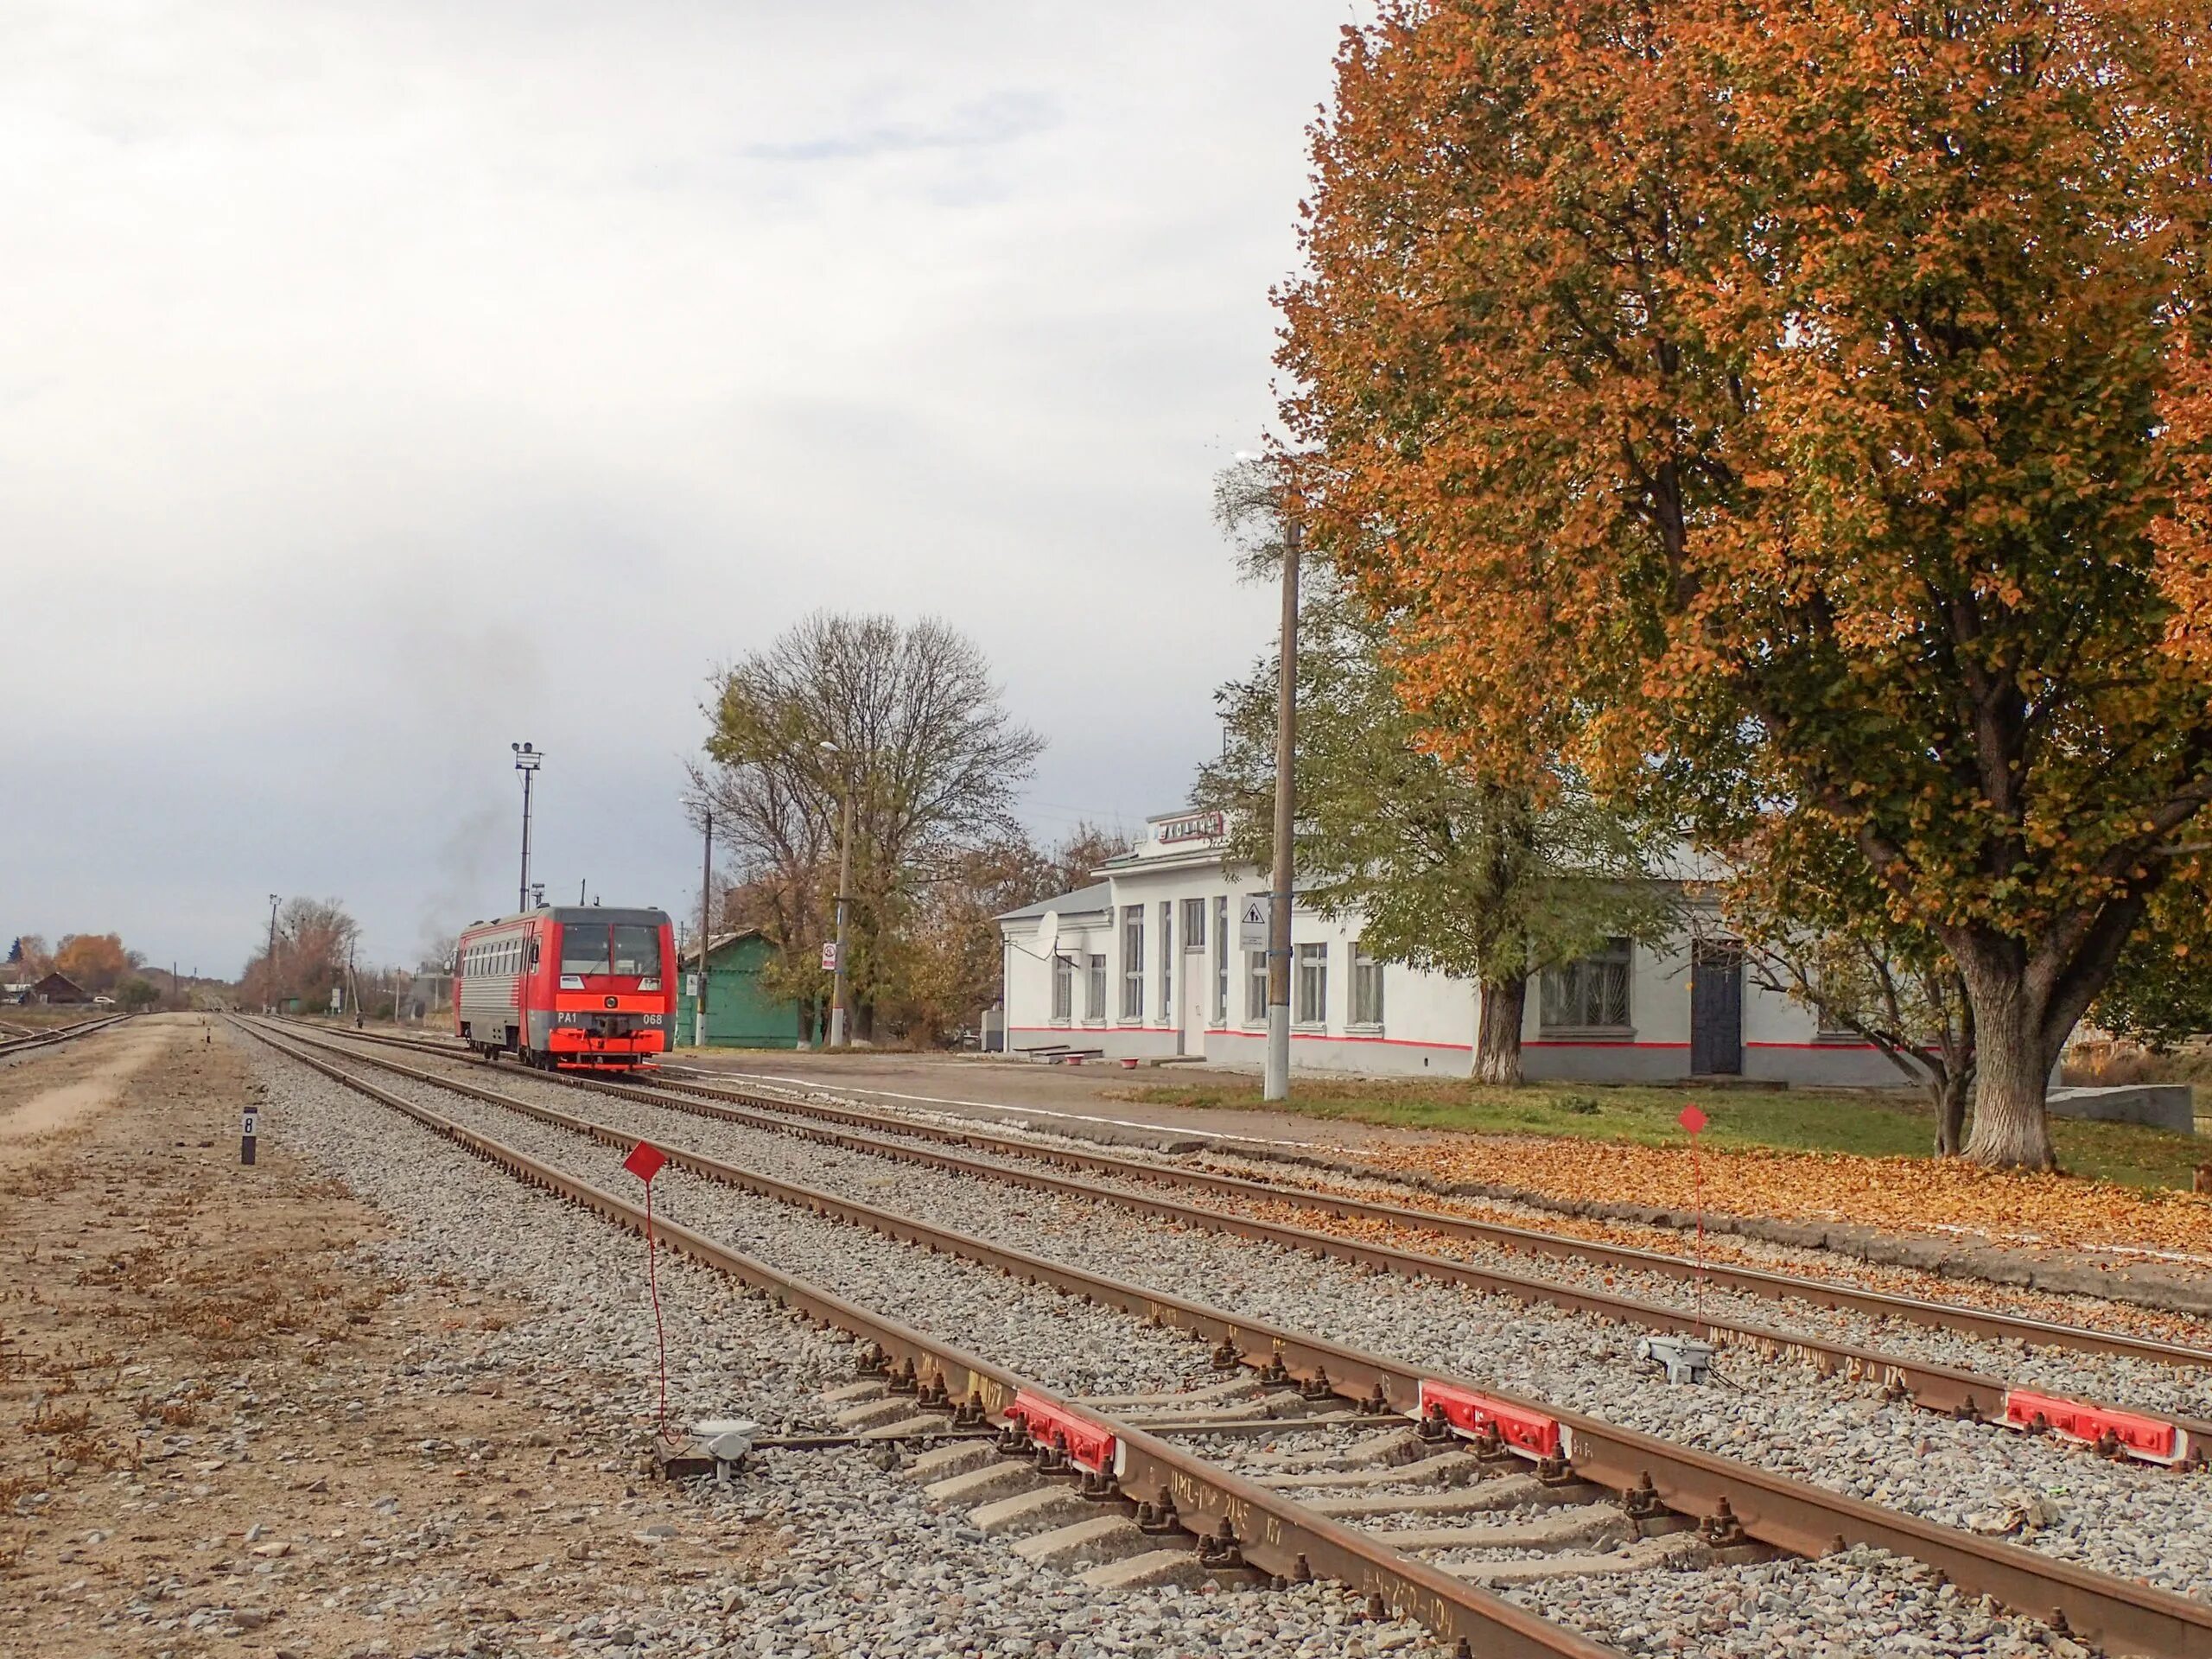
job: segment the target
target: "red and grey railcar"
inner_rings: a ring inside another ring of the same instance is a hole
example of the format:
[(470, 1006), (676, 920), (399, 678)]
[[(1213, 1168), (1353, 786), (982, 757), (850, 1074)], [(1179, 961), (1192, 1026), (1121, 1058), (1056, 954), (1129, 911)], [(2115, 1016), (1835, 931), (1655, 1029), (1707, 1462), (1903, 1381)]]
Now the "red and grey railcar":
[(543, 1068), (631, 1068), (644, 1065), (671, 1047), (675, 1025), (677, 962), (671, 919), (660, 909), (548, 906), (472, 925), (461, 935), (454, 977), (455, 1027), (464, 1042), (489, 1058), (505, 1052)]

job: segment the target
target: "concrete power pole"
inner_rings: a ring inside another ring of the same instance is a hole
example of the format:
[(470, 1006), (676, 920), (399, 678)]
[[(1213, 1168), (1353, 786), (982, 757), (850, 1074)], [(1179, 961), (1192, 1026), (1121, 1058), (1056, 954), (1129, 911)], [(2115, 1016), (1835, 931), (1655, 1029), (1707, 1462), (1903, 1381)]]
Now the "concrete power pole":
[(267, 952), (265, 962), (268, 1001), (265, 1011), (272, 1014), (276, 1012), (278, 989), (275, 958), (277, 912), (281, 901), (278, 894), (269, 894), (270, 908)]
[(711, 942), (712, 907), (712, 849), (713, 822), (710, 810), (703, 810), (703, 829), (702, 918), (699, 950), (698, 989), (695, 1001), (695, 1047), (707, 1046), (707, 1020), (709, 1001), (709, 948)]
[(1300, 528), (1295, 521), (1287, 524), (1283, 544), (1280, 668), (1278, 695), (1272, 887), (1268, 923), (1267, 1045), (1263, 1077), (1263, 1098), (1270, 1102), (1287, 1099), (1288, 1085), (1292, 950), (1293, 869)]

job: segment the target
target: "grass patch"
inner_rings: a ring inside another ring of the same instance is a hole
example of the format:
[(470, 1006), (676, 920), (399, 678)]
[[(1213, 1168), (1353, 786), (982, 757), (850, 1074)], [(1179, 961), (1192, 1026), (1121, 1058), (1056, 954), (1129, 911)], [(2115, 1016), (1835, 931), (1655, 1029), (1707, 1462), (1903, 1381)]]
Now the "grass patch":
[[(1642, 1145), (1681, 1145), (1685, 1138), (1675, 1120), (1685, 1104), (1694, 1099), (1710, 1120), (1703, 1143), (1715, 1148), (1931, 1157), (1935, 1122), (1931, 1109), (1910, 1091), (1681, 1088), (1537, 1082), (1510, 1089), (1443, 1079), (1294, 1079), (1287, 1109), (1302, 1115), (1393, 1127), (1491, 1135), (1527, 1135)], [(2062, 1163), (2068, 1171), (2138, 1186), (2190, 1188), (2195, 1166), (2212, 1154), (2204, 1141), (2143, 1126), (2054, 1118), (2051, 1127)], [(1141, 1103), (1215, 1109), (1282, 1109), (1261, 1100), (1258, 1084), (1228, 1083), (1198, 1086), (1155, 1085), (1113, 1091), (1113, 1097)]]

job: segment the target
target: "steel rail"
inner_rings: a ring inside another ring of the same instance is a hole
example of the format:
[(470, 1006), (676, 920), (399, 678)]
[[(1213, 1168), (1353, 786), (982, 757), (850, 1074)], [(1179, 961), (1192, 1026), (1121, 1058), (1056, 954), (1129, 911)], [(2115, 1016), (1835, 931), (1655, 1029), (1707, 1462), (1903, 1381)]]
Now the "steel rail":
[(0, 1059), (46, 1046), (58, 1045), (118, 1024), (129, 1016), (117, 1014), (75, 1022), (65, 1027), (0, 1042)]
[[(1691, 1312), (1554, 1281), (1480, 1268), (1461, 1260), (1351, 1239), (1340, 1235), (1090, 1184), (1081, 1179), (1016, 1168), (855, 1130), (779, 1117), (747, 1107), (668, 1096), (651, 1087), (599, 1079), (587, 1087), (647, 1106), (783, 1134), (895, 1161), (912, 1163), (1082, 1200), (1110, 1204), (1160, 1220), (1313, 1254), (1412, 1280), (1427, 1279), (1659, 1331), (1700, 1336), (1711, 1330), (1725, 1332), (1769, 1357), (1802, 1359), (1821, 1374), (1874, 1381), (1929, 1410), (1980, 1418), (2002, 1413), (2010, 1385), (2001, 1378), (1877, 1350), (1725, 1318), (1702, 1319)], [(2075, 1402), (2165, 1425), (2177, 1431), (2187, 1465), (2198, 1465), (2212, 1442), (2212, 1422), (2075, 1396)], [(356, 1052), (358, 1058), (433, 1082), (443, 1080)]]
[[(1343, 1524), (1310, 1512), (1294, 1501), (933, 1336), (857, 1304), (677, 1223), (661, 1217), (652, 1223), (655, 1236), (684, 1255), (739, 1281), (811, 1322), (863, 1340), (1004, 1424), (1004, 1409), (1020, 1393), (1034, 1395), (1106, 1428), (1123, 1452), (1118, 1478), (1122, 1489), (1172, 1497), (1184, 1529), (1198, 1535), (1221, 1534), (1227, 1522), (1247, 1563), (1279, 1578), (1315, 1575), (1335, 1579), (1475, 1652), (1503, 1659), (1619, 1659), (1619, 1654)], [(642, 1235), (648, 1223), (643, 1209), (539, 1160), (378, 1087), (248, 1021), (238, 1023), (275, 1050), (415, 1121), (531, 1184), (580, 1205), (619, 1226)]]
[[(1721, 1526), (1733, 1521), (1751, 1539), (1812, 1557), (1858, 1543), (1937, 1567), (1969, 1595), (1986, 1594), (2115, 1653), (2158, 1659), (2212, 1659), (2212, 1606), (1904, 1514), (1709, 1452), (1686, 1447), (1553, 1405), (1134, 1285), (657, 1141), (671, 1162), (696, 1174), (925, 1249), (954, 1255), (1217, 1344), (1217, 1355), (1363, 1402), (1417, 1414), (1424, 1381), (1466, 1389), (1558, 1423), (1567, 1460), (1580, 1478), (1625, 1493), (1647, 1483), (1666, 1508)], [(419, 1079), (619, 1147), (635, 1144), (636, 1135), (452, 1079), (416, 1073)], [(409, 1069), (340, 1051), (341, 1057), (405, 1073)]]
[[(957, 1128), (855, 1106), (834, 1106), (677, 1078), (657, 1071), (652, 1087), (734, 1103), (783, 1116), (804, 1118), (1246, 1199), (1287, 1204), (1341, 1219), (1360, 1219), (1419, 1230), (1557, 1260), (1573, 1260), (1693, 1281), (1698, 1279), (1774, 1300), (1792, 1300), (1994, 1339), (2019, 1341), (2031, 1345), (2140, 1359), (2167, 1365), (2212, 1369), (2212, 1351), (2190, 1346), (1739, 1266), (1695, 1262), (1670, 1254), (1470, 1218), (1440, 1211), (1330, 1192), (1306, 1186), (1093, 1153), (985, 1131)], [(458, 1046), (383, 1033), (352, 1033), (350, 1036), (480, 1065)], [(591, 1089), (618, 1088), (607, 1079), (556, 1071), (531, 1074), (569, 1086)]]

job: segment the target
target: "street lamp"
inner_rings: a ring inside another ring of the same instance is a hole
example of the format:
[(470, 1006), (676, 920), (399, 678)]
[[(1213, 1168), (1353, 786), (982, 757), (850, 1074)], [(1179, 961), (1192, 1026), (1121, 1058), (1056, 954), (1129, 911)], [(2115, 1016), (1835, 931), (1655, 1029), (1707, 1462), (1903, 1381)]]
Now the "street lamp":
[(824, 741), (820, 746), (823, 753), (836, 759), (841, 797), (839, 873), (835, 904), (835, 940), (833, 967), (833, 995), (829, 1044), (833, 1048), (844, 1046), (848, 1039), (849, 961), (848, 952), (853, 794), (848, 756), (835, 742)]
[(514, 767), (523, 777), (523, 810), (520, 875), (518, 911), (530, 910), (530, 865), (532, 789), (533, 778), (543, 758), (543, 753), (527, 741), (510, 744), (514, 755)]

